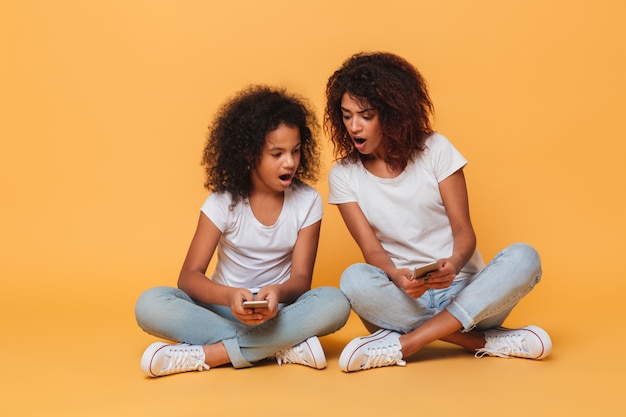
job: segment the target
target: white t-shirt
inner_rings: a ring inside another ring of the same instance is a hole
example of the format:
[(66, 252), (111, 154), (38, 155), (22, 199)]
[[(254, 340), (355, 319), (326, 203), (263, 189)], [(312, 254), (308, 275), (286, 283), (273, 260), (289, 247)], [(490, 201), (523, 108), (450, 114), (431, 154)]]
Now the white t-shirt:
[(246, 288), (255, 293), (262, 287), (287, 281), (290, 277), (292, 261), (292, 252), (300, 230), (317, 222), (322, 218), (322, 202), (319, 193), (308, 185), (304, 184), (298, 187), (290, 187), (285, 192), (282, 210), (275, 224), (270, 226), (263, 225), (255, 217), (247, 200), (240, 201), (234, 208), (230, 209), (231, 197), (229, 193), (213, 193), (208, 196), (201, 210), (216, 226), (222, 233), (217, 250), (218, 259), (215, 270), (210, 278), (221, 284), (234, 287)]
[[(443, 180), (465, 166), (468, 162), (453, 145), (442, 135), (435, 133), (425, 140), (425, 149), (414, 160), (410, 160), (405, 170), (396, 178), (380, 178), (367, 171), (361, 162), (344, 164), (340, 162), (334, 165), (329, 176), (329, 204), (340, 204), (356, 201), (373, 229), (377, 237), (397, 268), (415, 268), (416, 266), (451, 256), (453, 251), (453, 237), (449, 219), (446, 213), (438, 185)], [(456, 279), (463, 279), (478, 272), (484, 268), (484, 263), (478, 249), (463, 269)]]

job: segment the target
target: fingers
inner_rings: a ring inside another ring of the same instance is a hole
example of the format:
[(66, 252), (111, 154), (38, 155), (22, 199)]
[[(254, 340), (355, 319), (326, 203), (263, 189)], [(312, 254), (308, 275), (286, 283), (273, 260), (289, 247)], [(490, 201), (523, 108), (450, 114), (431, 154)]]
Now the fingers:
[(243, 309), (243, 313), (235, 315), (243, 324), (249, 325), (256, 325), (264, 323), (269, 320), (276, 316), (276, 313), (272, 312), (271, 309), (262, 308), (258, 309)]
[(453, 281), (455, 277), (454, 273), (445, 273), (447, 274), (433, 276), (433, 273), (428, 273), (422, 280), (424, 286), (428, 286), (430, 288), (445, 288), (449, 286)]
[(248, 325), (255, 325), (263, 323), (265, 319), (263, 315), (257, 313), (251, 312), (251, 313), (244, 315), (240, 317), (240, 321)]

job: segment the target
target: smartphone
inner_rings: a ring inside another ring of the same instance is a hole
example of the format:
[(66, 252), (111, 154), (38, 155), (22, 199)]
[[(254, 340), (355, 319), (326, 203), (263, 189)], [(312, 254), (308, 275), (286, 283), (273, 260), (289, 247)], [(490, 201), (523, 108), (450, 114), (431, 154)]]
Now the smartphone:
[(422, 277), (428, 273), (431, 272), (435, 271), (439, 269), (439, 263), (436, 261), (431, 263), (415, 268), (413, 276), (414, 278), (418, 278)]
[(268, 308), (269, 304), (269, 300), (258, 300), (254, 301), (244, 301), (243, 303), (243, 307), (246, 308), (253, 309), (264, 308)]

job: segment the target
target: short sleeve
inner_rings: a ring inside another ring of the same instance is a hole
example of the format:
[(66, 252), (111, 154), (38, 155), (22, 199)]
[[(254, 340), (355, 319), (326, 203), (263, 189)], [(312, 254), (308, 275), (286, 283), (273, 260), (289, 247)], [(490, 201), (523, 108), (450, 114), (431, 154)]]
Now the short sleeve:
[(356, 192), (350, 184), (349, 178), (350, 172), (350, 166), (339, 162), (333, 166), (329, 174), (329, 198), (328, 200), (330, 204), (342, 204), (352, 202), (357, 202), (358, 200)]
[(226, 229), (228, 225), (228, 212), (230, 204), (230, 195), (227, 193), (211, 193), (206, 199), (201, 208), (201, 212), (205, 214), (218, 229), (223, 233)]
[(422, 152), (421, 157), (434, 175), (438, 183), (442, 181), (457, 171), (465, 166), (468, 162), (463, 156), (445, 136), (435, 133), (428, 138), (425, 143), (426, 149)]
[(302, 190), (303, 194), (303, 197), (306, 196), (307, 205), (299, 204), (297, 205), (303, 209), (306, 207), (306, 213), (304, 213), (304, 219), (301, 228), (307, 227), (317, 222), (322, 219), (323, 213), (323, 206), (321, 197), (317, 191), (313, 188), (309, 186), (305, 186)]

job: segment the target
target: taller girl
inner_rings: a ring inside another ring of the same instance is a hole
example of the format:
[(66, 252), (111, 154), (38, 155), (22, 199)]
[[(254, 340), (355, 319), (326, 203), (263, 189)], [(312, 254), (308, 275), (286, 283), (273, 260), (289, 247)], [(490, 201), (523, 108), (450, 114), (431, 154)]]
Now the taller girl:
[[(347, 227), (361, 249), (366, 263), (353, 264), (342, 275), (340, 286), (371, 335), (355, 339), (346, 346), (340, 357), (339, 366), (346, 372), (391, 365), (406, 365), (404, 360), (435, 340), (451, 342), (482, 356), (520, 357), (538, 359), (545, 357), (551, 351), (551, 341), (547, 333), (537, 326), (508, 329), (500, 327), (512, 309), (541, 279), (540, 257), (530, 245), (520, 243), (511, 245), (499, 253), (486, 267), (476, 246), (476, 239), (469, 212), (468, 197), (463, 169), (467, 161), (446, 138), (432, 129), (430, 121), (433, 108), (424, 79), (411, 64), (399, 56), (388, 53), (360, 53), (349, 58), (328, 80), (326, 94), (325, 125), (333, 143), (337, 162), (331, 170), (329, 203), (337, 205)], [(438, 270), (427, 275), (414, 277), (413, 269), (433, 261), (438, 261)]]

